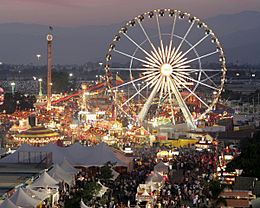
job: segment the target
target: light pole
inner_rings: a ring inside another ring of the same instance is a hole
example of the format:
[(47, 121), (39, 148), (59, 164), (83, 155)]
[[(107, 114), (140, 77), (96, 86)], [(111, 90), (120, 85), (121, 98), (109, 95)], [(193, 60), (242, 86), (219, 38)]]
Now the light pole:
[(42, 79), (40, 78), (38, 79), (39, 83), (39, 96), (40, 96), (44, 95), (42, 93)]
[(14, 95), (15, 89), (15, 83), (13, 81), (11, 84), (12, 91), (12, 95)]
[(40, 61), (41, 55), (42, 54), (36, 54), (37, 60)]

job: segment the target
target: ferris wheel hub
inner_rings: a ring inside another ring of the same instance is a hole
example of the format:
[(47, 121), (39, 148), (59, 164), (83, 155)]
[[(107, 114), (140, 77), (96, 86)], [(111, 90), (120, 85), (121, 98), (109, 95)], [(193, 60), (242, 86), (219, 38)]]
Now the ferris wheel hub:
[(173, 70), (172, 66), (170, 64), (166, 63), (164, 64), (160, 67), (160, 71), (162, 75), (166, 76), (170, 76), (172, 74)]

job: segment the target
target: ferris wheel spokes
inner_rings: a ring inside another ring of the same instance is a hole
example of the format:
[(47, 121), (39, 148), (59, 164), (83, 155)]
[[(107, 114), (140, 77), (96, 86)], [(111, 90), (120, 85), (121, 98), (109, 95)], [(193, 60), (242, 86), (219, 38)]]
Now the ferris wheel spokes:
[(200, 84), (205, 86), (214, 90), (218, 90), (218, 89), (207, 84), (200, 81), (194, 79), (188, 76), (182, 75), (183, 74), (179, 74), (177, 75), (186, 79), (190, 79), (189, 80)]
[(158, 91), (160, 85), (161, 79), (162, 81), (162, 76), (159, 75), (160, 77), (158, 81), (156, 82), (155, 86), (152, 91), (142, 108), (140, 112), (137, 117), (138, 117), (139, 122), (142, 123), (147, 114), (149, 109), (150, 109), (152, 102)]
[(124, 83), (120, 85), (117, 85), (111, 89), (114, 89), (119, 88), (133, 83), (138, 81), (142, 81), (140, 80), (146, 79), (155, 75), (156, 73), (152, 74), (149, 74), (145, 76), (138, 78), (134, 80), (130, 80), (129, 82)]
[(178, 53), (183, 43), (186, 39), (190, 31), (194, 24), (194, 21), (193, 21), (186, 32), (179, 45), (178, 46), (177, 50), (176, 48), (176, 53)]
[(138, 18), (138, 21), (139, 25), (143, 32), (146, 38), (153, 49), (155, 49), (155, 47), (151, 41), (148, 35), (147, 34), (147, 33), (142, 24), (140, 20)]
[(161, 64), (157, 62), (159, 61), (156, 59), (144, 49), (130, 37), (125, 33), (123, 33), (126, 38), (127, 36), (128, 40), (129, 40), (142, 51), (152, 60), (154, 61), (151, 61), (155, 64), (158, 63), (156, 64)]
[(197, 46), (207, 38), (210, 34), (208, 34), (202, 38), (196, 43), (191, 47), (177, 59), (176, 59), (175, 63), (176, 62), (180, 61), (178, 60), (184, 57), (186, 55)]
[(128, 70), (135, 71), (155, 71), (158, 69), (156, 68), (108, 68), (112, 71), (130, 71)]
[[(168, 92), (170, 105), (171, 107), (171, 112), (172, 122), (175, 126), (176, 121), (175, 123), (175, 120), (173, 107), (172, 94), (170, 84), (168, 81), (166, 82), (167, 84)], [(167, 79), (167, 77), (165, 78)]]
[(176, 12), (174, 15), (172, 28), (170, 37), (170, 41), (169, 45), (171, 46), (173, 41), (174, 33), (176, 22), (177, 17)]
[(211, 52), (198, 57), (184, 62), (179, 64), (175, 65), (176, 68), (178, 68), (186, 64), (188, 64), (197, 60), (205, 58), (215, 54), (219, 52), (218, 50)]
[(123, 106), (129, 102), (131, 100), (137, 95), (141, 93), (139, 92), (141, 92), (151, 84), (157, 79), (159, 79), (157, 78), (161, 75), (156, 75), (158, 76), (153, 77), (153, 79), (149, 81), (146, 85), (139, 90), (132, 96), (126, 101), (121, 105)]
[(203, 74), (207, 77), (204, 79), (200, 81), (203, 82), (204, 82), (208, 80), (216, 87), (218, 87), (217, 84), (211, 79), (219, 75), (221, 72), (219, 72), (210, 76), (208, 76), (204, 71)]
[[(179, 81), (179, 77), (175, 76), (171, 76), (174, 77), (172, 78), (178, 80), (180, 84), (181, 85), (188, 91), (193, 95), (203, 104), (208, 108), (209, 108), (209, 105), (204, 102), (198, 95), (191, 90), (184, 84), (183, 83), (180, 79)], [(185, 99), (184, 97), (184, 102), (188, 97), (188, 95)]]
[(156, 19), (158, 32), (159, 36), (160, 44), (162, 44), (162, 36), (160, 26), (158, 15), (156, 12)]
[(189, 109), (186, 104), (181, 95), (180, 92), (177, 87), (175, 82), (172, 78), (168, 76), (167, 79), (171, 87), (172, 91), (181, 110), (189, 128), (194, 129), (196, 129), (196, 126), (193, 119)]
[(177, 48), (172, 56), (171, 60), (169, 61), (171, 62), (178, 59), (178, 56), (182, 56), (181, 55), (182, 52), (179, 52), (180, 49), (184, 41), (186, 41), (186, 39), (190, 31), (194, 24), (194, 21), (193, 21), (186, 32), (184, 36), (184, 37), (181, 38), (181, 41)]
[(118, 50), (116, 49), (114, 49), (112, 50), (124, 56), (128, 57), (132, 59), (134, 59), (145, 64), (149, 64), (155, 67), (156, 67), (156, 65), (146, 61), (146, 60), (141, 59), (134, 56)]

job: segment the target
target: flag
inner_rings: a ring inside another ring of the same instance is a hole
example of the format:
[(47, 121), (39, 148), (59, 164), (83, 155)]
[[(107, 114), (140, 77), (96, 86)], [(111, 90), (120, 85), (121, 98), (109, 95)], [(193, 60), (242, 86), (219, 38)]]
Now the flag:
[(116, 85), (120, 85), (124, 83), (124, 82), (121, 77), (117, 74), (116, 75)]

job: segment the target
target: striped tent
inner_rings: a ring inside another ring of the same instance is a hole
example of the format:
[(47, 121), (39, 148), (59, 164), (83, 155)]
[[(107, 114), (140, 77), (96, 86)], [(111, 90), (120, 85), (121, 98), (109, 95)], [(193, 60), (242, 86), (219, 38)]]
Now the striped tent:
[(57, 142), (57, 141), (62, 139), (62, 138), (59, 133), (52, 130), (48, 129), (44, 127), (33, 127), (29, 129), (18, 134), (14, 135), (14, 139), (19, 142), (22, 143), (27, 143), (33, 145), (37, 145), (46, 144), (52, 142), (52, 143)]

